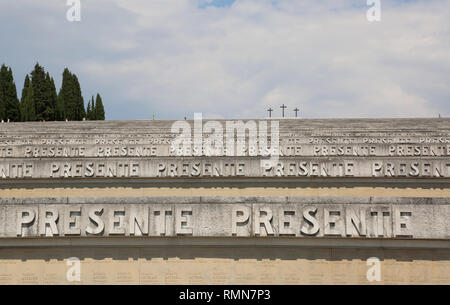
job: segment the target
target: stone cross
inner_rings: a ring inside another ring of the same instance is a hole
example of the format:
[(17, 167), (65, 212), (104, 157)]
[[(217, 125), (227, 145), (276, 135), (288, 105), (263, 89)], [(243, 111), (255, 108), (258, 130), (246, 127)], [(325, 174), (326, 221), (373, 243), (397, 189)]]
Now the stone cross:
[(269, 113), (269, 118), (271, 118), (271, 114), (273, 110), (274, 109), (270, 108), (267, 110)]
[(283, 105), (279, 107), (282, 109), (282, 116), (284, 119), (284, 110), (288, 107), (283, 104)]
[(294, 109), (295, 115), (296, 119), (298, 116), (298, 111), (301, 111), (297, 108)]

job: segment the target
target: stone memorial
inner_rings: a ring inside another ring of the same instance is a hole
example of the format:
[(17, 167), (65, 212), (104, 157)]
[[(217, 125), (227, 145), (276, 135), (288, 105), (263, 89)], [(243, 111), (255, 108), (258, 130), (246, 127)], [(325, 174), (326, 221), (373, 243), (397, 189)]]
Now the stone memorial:
[[(108, 283), (187, 284), (215, 283), (224, 284), (393, 283), (450, 283), (450, 119), (333, 119), (197, 120), (112, 121), (0, 123), (0, 283)], [(72, 258), (81, 265), (80, 277), (74, 280), (65, 274)], [(380, 278), (374, 281), (368, 274), (370, 258), (380, 263)]]

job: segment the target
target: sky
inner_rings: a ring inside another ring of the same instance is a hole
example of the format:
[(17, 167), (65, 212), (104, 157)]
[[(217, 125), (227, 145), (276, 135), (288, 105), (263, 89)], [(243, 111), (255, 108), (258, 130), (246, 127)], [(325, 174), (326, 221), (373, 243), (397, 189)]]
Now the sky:
[(99, 92), (102, 96), (108, 120), (159, 119), (193, 118), (194, 112), (202, 112), (205, 118), (265, 118), (269, 107), (274, 109), (273, 117), (281, 116), (281, 104), (287, 105), (286, 116), (294, 117), (293, 109), (298, 107), (302, 118), (409, 117), (427, 117), (450, 116), (450, 0), (381, 0), (381, 21), (369, 22), (366, 15), (371, 6), (363, 0), (81, 0), (81, 21), (69, 22), (65, 16), (70, 8), (64, 0), (0, 0), (0, 62), (12, 67), (20, 99), (25, 76), (38, 61), (54, 78), (59, 91), (63, 69), (67, 67), (79, 77), (86, 105), (91, 96)]

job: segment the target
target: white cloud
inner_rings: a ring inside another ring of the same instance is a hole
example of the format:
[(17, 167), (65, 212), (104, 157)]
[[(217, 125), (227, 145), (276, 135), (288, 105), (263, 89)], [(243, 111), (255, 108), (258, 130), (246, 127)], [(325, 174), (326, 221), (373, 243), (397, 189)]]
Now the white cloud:
[[(198, 0), (115, 0), (116, 7), (97, 20), (99, 26), (81, 26), (74, 43), (80, 41), (89, 51), (85, 57), (72, 59), (87, 83), (93, 82), (107, 93), (113, 112), (111, 118), (137, 118), (150, 117), (153, 113), (165, 117), (180, 117), (201, 111), (208, 116), (229, 117), (257, 117), (266, 115), (266, 109), (270, 106), (280, 113), (279, 106), (283, 103), (289, 106), (287, 113), (293, 115), (292, 108), (299, 107), (305, 117), (376, 117), (425, 116), (450, 115), (449, 95), (450, 65), (449, 1), (415, 1), (402, 4), (398, 1), (382, 1), (382, 21), (378, 23), (367, 23), (365, 0), (329, 0), (323, 1), (279, 0), (275, 6), (271, 0), (237, 0), (232, 6), (221, 8), (210, 6), (200, 9)], [(94, 18), (113, 2), (101, 0), (87, 2), (83, 16)], [(65, 57), (56, 50), (52, 56)]]

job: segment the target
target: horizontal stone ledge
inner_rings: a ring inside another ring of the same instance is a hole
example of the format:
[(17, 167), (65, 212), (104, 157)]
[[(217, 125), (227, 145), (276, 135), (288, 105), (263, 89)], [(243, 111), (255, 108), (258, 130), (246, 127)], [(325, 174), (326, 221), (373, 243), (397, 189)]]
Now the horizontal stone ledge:
[(73, 238), (8, 238), (0, 239), (0, 248), (20, 248), (24, 247), (29, 248), (37, 247), (42, 248), (69, 248), (73, 247), (77, 248), (82, 247), (96, 248), (111, 247), (184, 247), (233, 247), (284, 248), (288, 247), (303, 248), (343, 248), (410, 249), (450, 249), (450, 241), (446, 240), (423, 240), (401, 239), (369, 239), (371, 240), (356, 238), (349, 239), (335, 238), (307, 238), (303, 239), (289, 238), (273, 238), (269, 237), (255, 238), (239, 238), (233, 237), (213, 238), (191, 237), (151, 237), (129, 238), (123, 237), (103, 238), (99, 237), (87, 238)]
[[(100, 123), (84, 128), (78, 124), (73, 125), (65, 124), (60, 126), (30, 125), (15, 126), (10, 124), (0, 126), (0, 131), (4, 132), (13, 137), (27, 137), (32, 138), (36, 135), (44, 135), (51, 136), (63, 134), (77, 137), (89, 134), (96, 136), (103, 134), (108, 134), (121, 136), (134, 135), (151, 135), (163, 137), (169, 137), (175, 121), (172, 121), (164, 127), (155, 128), (150, 125), (147, 127), (137, 125), (125, 128), (116, 125), (99, 127)], [(411, 126), (405, 128), (384, 126), (380, 124), (379, 127), (371, 128), (367, 126), (351, 127), (333, 126), (309, 127), (293, 124), (287, 125), (279, 120), (278, 131), (282, 134), (315, 135), (314, 136), (352, 135), (359, 136), (372, 135), (376, 136), (389, 134), (396, 135), (432, 135), (437, 136), (449, 131), (450, 127), (444, 125), (444, 124), (420, 128), (415, 128)], [(226, 121), (218, 121), (223, 130), (244, 126), (249, 131), (253, 131), (257, 130), (261, 127), (267, 127), (276, 126), (276, 120), (271, 121), (267, 120), (236, 120), (230, 120), (228, 126)], [(187, 121), (187, 125), (177, 125), (180, 127), (191, 128), (191, 134), (194, 130), (194, 123)], [(203, 131), (206, 124), (209, 120), (203, 120)]]
[(411, 178), (450, 178), (450, 160), (446, 158), (401, 158), (397, 157), (387, 158), (345, 158), (331, 157), (327, 158), (307, 157), (296, 158), (286, 157), (275, 159), (252, 157), (187, 157), (169, 158), (157, 157), (159, 158), (117, 158), (107, 159), (85, 158), (74, 158), (67, 161), (63, 158), (53, 159), (0, 159), (0, 178), (7, 179), (52, 178), (156, 178), (245, 177), (388, 177)]
[[(33, 141), (33, 143), (46, 144), (53, 144), (49, 141), (55, 140), (55, 143), (68, 144), (68, 141), (78, 141), (78, 143), (94, 143), (101, 144), (101, 140), (124, 140), (128, 139), (132, 141), (136, 139), (140, 140), (151, 139), (172, 139), (179, 136), (187, 136), (192, 138), (194, 134), (192, 125), (190, 135), (182, 134), (178, 131), (171, 132), (171, 127), (157, 130), (147, 129), (126, 129), (114, 128), (99, 130), (80, 130), (75, 127), (66, 129), (44, 130), (40, 131), (35, 129), (29, 131), (19, 132), (16, 130), (6, 130), (0, 138), (0, 145), (10, 140), (12, 144), (18, 144), (22, 141)], [(367, 129), (341, 129), (337, 128), (325, 129), (297, 129), (293, 127), (284, 128), (280, 126), (277, 130), (280, 138), (295, 138), (309, 140), (317, 138), (329, 139), (343, 139), (368, 140), (372, 138), (377, 139), (396, 139), (404, 143), (408, 140), (422, 139), (423, 142), (428, 139), (439, 139), (442, 141), (449, 138), (450, 128), (438, 128), (427, 130), (406, 129), (408, 130), (394, 129), (375, 130)], [(243, 125), (234, 125), (228, 128), (234, 127), (234, 136), (247, 139), (257, 137), (261, 127), (253, 128)], [(223, 132), (219, 135), (225, 139), (227, 137), (226, 126), (223, 126)], [(207, 135), (212, 134), (208, 129), (201, 133)], [(267, 125), (268, 136), (270, 136), (270, 122)], [(31, 142), (24, 142), (23, 144), (31, 144)], [(243, 126), (243, 128), (236, 128), (236, 126)]]
[[(193, 136), (185, 138), (181, 137), (177, 134), (165, 133), (161, 135), (137, 134), (130, 135), (129, 133), (123, 135), (112, 132), (113, 133), (91, 134), (84, 134), (76, 135), (68, 133), (51, 135), (46, 133), (41, 135), (40, 134), (26, 135), (22, 136), (9, 134), (0, 138), (0, 146), (41, 145), (57, 146), (72, 145), (151, 145), (172, 144), (175, 138), (182, 139), (187, 143), (193, 143)], [(313, 145), (322, 144), (334, 144), (338, 145), (353, 144), (367, 145), (374, 144), (402, 144), (406, 145), (413, 144), (450, 144), (450, 134), (413, 134), (400, 136), (392, 134), (382, 136), (370, 134), (365, 135), (353, 134), (342, 135), (338, 134), (332, 135), (285, 134), (279, 133), (279, 144), (285, 145), (300, 144), (309, 144)], [(215, 139), (216, 143), (223, 143), (223, 147), (227, 141), (232, 140), (236, 143), (251, 143), (261, 138), (261, 143), (271, 143), (267, 137), (256, 133), (251, 138), (247, 135), (239, 134), (229, 138), (225, 135)], [(203, 143), (210, 143), (208, 139), (209, 134), (203, 134)]]
[[(261, 121), (280, 121), (280, 125), (291, 126), (295, 126), (299, 128), (339, 128), (346, 129), (357, 128), (378, 129), (418, 129), (434, 129), (439, 127), (450, 129), (450, 118), (368, 118), (320, 118), (316, 119), (306, 118), (250, 118), (235, 118), (225, 119), (203, 118), (203, 121), (213, 120), (221, 122), (225, 122), (228, 120), (239, 120), (246, 121), (250, 120)], [(61, 129), (65, 126), (72, 128), (77, 127), (81, 129), (128, 128), (164, 128), (170, 125), (177, 120), (159, 120), (119, 120), (97, 121), (82, 121), (54, 122), (49, 121), (45, 122), (5, 123), (0, 125), (0, 130), (16, 129), (35, 130), (38, 128), (46, 129), (51, 128)], [(188, 119), (187, 122), (193, 123), (193, 119)]]
[(408, 198), (298, 197), (136, 197), (114, 198), (87, 198), (3, 199), (0, 205), (0, 237), (39, 237), (80, 236), (85, 237), (98, 236), (109, 237), (122, 236), (137, 237), (141, 236), (160, 237), (175, 236), (208, 237), (258, 237), (262, 236), (306, 238), (327, 238), (331, 237), (352, 238), (356, 237), (371, 239), (377, 238), (450, 239), (450, 206), (448, 198)]
[(130, 196), (126, 197), (39, 197), (17, 198), (0, 198), (0, 207), (3, 205), (10, 205), (59, 204), (106, 204), (185, 204), (189, 203), (202, 204), (249, 204), (258, 203), (281, 204), (297, 203), (306, 204), (385, 204), (418, 205), (450, 205), (450, 198), (426, 197), (361, 197), (339, 196), (246, 196), (150, 196)]
[(412, 188), (419, 189), (428, 189), (433, 188), (450, 189), (448, 178), (414, 178), (414, 179), (402, 177), (348, 177), (217, 177), (211, 178), (207, 177), (187, 178), (180, 177), (174, 178), (145, 177), (143, 178), (45, 178), (0, 179), (0, 188), (16, 189), (19, 188), (33, 188), (82, 187), (87, 188), (110, 187), (128, 188), (131, 187), (146, 188), (159, 187), (182, 188), (200, 188), (204, 187), (209, 188), (213, 188), (217, 187), (224, 188), (260, 187), (283, 188), (299, 188), (312, 187), (316, 188), (339, 187), (351, 188), (356, 187)]
[[(430, 143), (439, 144), (450, 144), (450, 118), (434, 119), (428, 119), (272, 119), (247, 119), (213, 120), (225, 127), (228, 121), (246, 123), (254, 121), (238, 130), (241, 136), (245, 130), (252, 131), (247, 138), (256, 137), (255, 133), (260, 127), (257, 123), (262, 121), (267, 123), (277, 121), (279, 122), (279, 129), (280, 143), (288, 145), (295, 144), (342, 144), (361, 143), (368, 144), (426, 144)], [(140, 144), (144, 145), (157, 144), (170, 144), (177, 134), (170, 131), (176, 120), (169, 120), (153, 121), (110, 121), (78, 122), (12, 123), (0, 124), (0, 146), (5, 145), (7, 150), (8, 146), (23, 145), (37, 145), (41, 144), (56, 145), (89, 145), (93, 144), (106, 145), (125, 145)], [(182, 121), (191, 132), (194, 125), (192, 120)], [(204, 123), (212, 120), (204, 119)], [(40, 157), (45, 157), (42, 151)], [(399, 147), (400, 154), (403, 148)], [(326, 151), (322, 147), (322, 152)], [(14, 152), (14, 157), (18, 154)]]
[[(42, 144), (14, 145), (0, 145), (0, 158), (24, 158), (31, 159), (44, 158), (53, 159), (62, 158), (66, 159), (73, 158), (115, 158), (172, 157), (193, 156), (195, 151), (202, 151), (193, 146), (188, 150), (180, 151), (168, 144), (88, 144), (46, 145)], [(450, 143), (444, 144), (401, 144), (397, 143), (385, 144), (364, 144), (360, 143), (338, 144), (305, 144), (293, 143), (280, 145), (278, 154), (283, 157), (316, 157), (320, 158), (335, 157), (357, 158), (362, 157), (413, 157), (417, 158), (424, 157), (450, 157)], [(233, 148), (234, 156), (253, 156), (266, 157), (272, 151), (261, 148), (257, 145), (251, 145), (246, 144), (241, 150)], [(225, 144), (219, 153), (214, 153), (213, 157), (226, 157), (229, 150)], [(206, 145), (201, 157), (208, 157)]]

